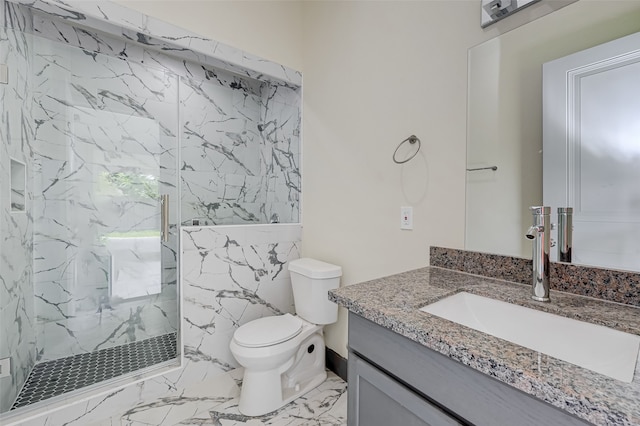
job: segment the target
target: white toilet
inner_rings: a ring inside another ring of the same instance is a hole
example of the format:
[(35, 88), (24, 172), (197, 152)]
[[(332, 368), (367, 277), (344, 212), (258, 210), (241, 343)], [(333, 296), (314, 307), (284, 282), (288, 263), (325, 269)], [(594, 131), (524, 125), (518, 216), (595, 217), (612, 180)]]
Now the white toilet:
[(270, 413), (318, 386), (326, 379), (325, 362), (325, 347), (323, 335), (323, 326), (337, 321), (338, 305), (326, 299), (328, 290), (338, 288), (342, 272), (341, 267), (309, 258), (302, 258), (289, 263), (294, 299), (297, 315), (287, 314), (257, 319), (237, 328), (230, 344), (230, 349), (236, 360), (245, 368), (238, 410), (244, 415), (255, 416)]

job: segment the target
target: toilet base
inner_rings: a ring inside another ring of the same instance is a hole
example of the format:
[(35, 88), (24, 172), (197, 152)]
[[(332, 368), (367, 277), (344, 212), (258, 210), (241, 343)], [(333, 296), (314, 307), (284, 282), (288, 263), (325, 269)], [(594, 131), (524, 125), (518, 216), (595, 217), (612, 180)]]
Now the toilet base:
[(308, 380), (300, 385), (297, 391), (295, 387), (286, 389), (283, 389), (284, 399), (281, 405), (285, 405), (310, 391), (314, 389), (325, 381), (327, 377), (327, 373), (325, 369), (323, 371)]
[(249, 416), (258, 416), (269, 413), (278, 409), (315, 388), (326, 380), (327, 376), (325, 368), (325, 349), (324, 340), (321, 334), (313, 334), (302, 343), (294, 357), (279, 369), (264, 371), (255, 371), (245, 368), (239, 403), (239, 411), (243, 414)]

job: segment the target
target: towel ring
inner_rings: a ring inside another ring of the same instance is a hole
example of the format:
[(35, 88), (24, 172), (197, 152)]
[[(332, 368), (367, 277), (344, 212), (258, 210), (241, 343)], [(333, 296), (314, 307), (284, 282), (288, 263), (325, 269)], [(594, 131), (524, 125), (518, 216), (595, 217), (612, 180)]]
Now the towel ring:
[[(393, 161), (397, 164), (402, 164), (407, 162), (416, 156), (419, 151), (421, 147), (421, 143), (420, 139), (416, 136), (415, 135), (411, 135), (400, 143), (394, 152), (393, 157)], [(396, 157), (399, 148), (406, 142), (408, 142), (413, 145), (417, 142), (418, 144), (416, 151), (410, 156), (407, 158), (403, 160), (399, 161)]]

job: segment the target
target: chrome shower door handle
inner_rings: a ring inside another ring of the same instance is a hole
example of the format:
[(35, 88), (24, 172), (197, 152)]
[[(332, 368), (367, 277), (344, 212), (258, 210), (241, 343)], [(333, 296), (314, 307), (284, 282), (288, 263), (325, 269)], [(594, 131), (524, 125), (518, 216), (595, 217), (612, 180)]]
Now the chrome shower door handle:
[(161, 197), (161, 238), (163, 242), (168, 242), (169, 236), (169, 195), (164, 193)]

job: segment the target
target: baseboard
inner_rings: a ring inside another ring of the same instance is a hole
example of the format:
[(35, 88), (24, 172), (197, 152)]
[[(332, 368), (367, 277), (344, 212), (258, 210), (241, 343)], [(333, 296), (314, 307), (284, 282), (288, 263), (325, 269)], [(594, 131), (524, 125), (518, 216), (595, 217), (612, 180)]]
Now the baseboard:
[(327, 347), (325, 352), (325, 359), (326, 367), (337, 375), (345, 381), (347, 381), (347, 360), (331, 349)]

